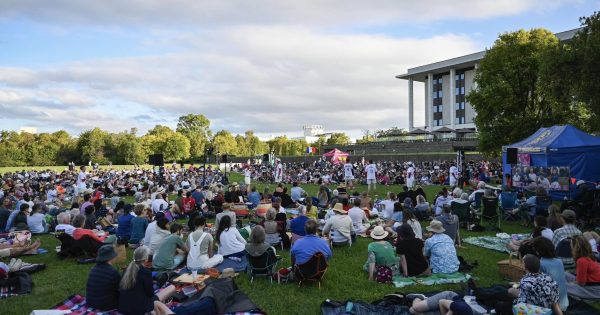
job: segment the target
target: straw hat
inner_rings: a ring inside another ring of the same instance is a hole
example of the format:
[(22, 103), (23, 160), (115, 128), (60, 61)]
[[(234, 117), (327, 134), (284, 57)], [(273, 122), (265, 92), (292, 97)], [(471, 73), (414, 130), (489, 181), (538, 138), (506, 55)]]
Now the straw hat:
[(439, 233), (443, 233), (445, 232), (445, 228), (444, 230), (442, 222), (436, 220), (432, 220), (430, 223), (430, 225), (426, 227), (427, 230), (432, 232)]
[(377, 226), (371, 231), (370, 236), (375, 240), (379, 240), (383, 239), (387, 237), (389, 233), (387, 231), (386, 232), (382, 226)]
[(349, 212), (343, 209), (343, 205), (340, 203), (336, 203), (333, 208), (333, 211), (344, 214), (346, 214)]

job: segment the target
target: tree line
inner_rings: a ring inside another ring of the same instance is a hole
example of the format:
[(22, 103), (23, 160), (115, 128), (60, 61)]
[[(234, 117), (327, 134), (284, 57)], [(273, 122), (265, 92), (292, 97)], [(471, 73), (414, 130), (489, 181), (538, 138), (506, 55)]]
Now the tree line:
[(499, 156), (502, 146), (522, 140), (540, 128), (560, 124), (571, 124), (590, 133), (600, 133), (600, 12), (595, 12), (592, 16), (580, 18), (581, 27), (571, 40), (561, 41), (551, 32), (544, 29), (522, 30), (501, 34), (492, 47), (488, 49), (475, 74), (476, 88), (468, 94), (467, 99), (477, 113), (475, 121), (479, 134), (479, 150), (488, 155)]
[(0, 166), (42, 166), (65, 165), (72, 161), (78, 164), (86, 164), (90, 161), (101, 164), (129, 165), (146, 163), (150, 154), (162, 153), (166, 162), (179, 161), (202, 161), (209, 150), (213, 154), (226, 154), (236, 156), (254, 156), (272, 152), (279, 156), (292, 156), (303, 155), (308, 146), (322, 147), (324, 145), (344, 145), (350, 142), (349, 137), (342, 133), (333, 133), (329, 139), (322, 137), (310, 145), (305, 140), (289, 139), (285, 136), (279, 136), (267, 141), (262, 141), (251, 131), (235, 135), (226, 130), (221, 130), (213, 134), (210, 128), (210, 122), (203, 114), (190, 114), (179, 117), (176, 130), (162, 125), (157, 125), (142, 136), (138, 136), (136, 128), (118, 133), (113, 133), (97, 128), (82, 132), (77, 138), (62, 130), (51, 133), (32, 134), (24, 132), (0, 131)]

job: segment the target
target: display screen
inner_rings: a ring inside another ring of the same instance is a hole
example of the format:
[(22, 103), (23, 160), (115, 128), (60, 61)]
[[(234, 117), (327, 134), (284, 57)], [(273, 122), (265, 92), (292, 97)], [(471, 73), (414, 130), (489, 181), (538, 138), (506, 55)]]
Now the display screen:
[(512, 168), (512, 176), (513, 186), (533, 191), (538, 187), (542, 187), (548, 191), (569, 191), (570, 175), (570, 168), (567, 166), (557, 166), (541, 167), (518, 165), (514, 165)]

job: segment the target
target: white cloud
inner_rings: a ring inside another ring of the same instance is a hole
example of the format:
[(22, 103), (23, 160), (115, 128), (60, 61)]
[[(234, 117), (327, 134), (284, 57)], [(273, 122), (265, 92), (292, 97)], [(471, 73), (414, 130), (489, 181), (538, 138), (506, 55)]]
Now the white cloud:
[[(407, 125), (406, 108), (407, 98), (406, 83), (393, 77), (413, 66), (474, 51), (477, 45), (465, 37), (448, 34), (427, 39), (397, 38), (378, 35), (347, 35), (325, 34), (303, 27), (266, 27), (244, 26), (222, 30), (209, 36), (221, 38), (208, 49), (195, 44), (206, 42), (209, 38), (204, 34), (188, 37), (190, 49), (184, 52), (146, 57), (136, 57), (73, 62), (38, 70), (23, 68), (0, 69), (2, 83), (16, 86), (0, 96), (0, 104), (7, 103), (29, 106), (33, 104), (61, 104), (50, 111), (39, 108), (33, 118), (51, 122), (61, 115), (71, 129), (86, 128), (97, 125), (103, 103), (119, 104), (124, 110), (136, 103), (137, 110), (125, 111), (111, 122), (100, 127), (122, 130), (128, 118), (145, 114), (174, 122), (177, 116), (187, 113), (202, 113), (212, 120), (215, 129), (227, 128), (239, 133), (249, 129), (262, 133), (297, 132), (305, 123), (321, 123), (331, 130), (357, 130)], [(17, 84), (25, 72), (29, 82), (35, 82), (40, 86), (31, 88)], [(68, 122), (73, 111), (82, 111), (75, 124)], [(86, 110), (93, 114), (83, 115), (83, 106), (88, 106)]]

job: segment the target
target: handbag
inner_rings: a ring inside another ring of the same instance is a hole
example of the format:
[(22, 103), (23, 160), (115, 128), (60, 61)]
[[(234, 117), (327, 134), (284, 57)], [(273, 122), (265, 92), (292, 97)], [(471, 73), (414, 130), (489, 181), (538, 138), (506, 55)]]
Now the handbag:
[(380, 266), (376, 266), (375, 275), (375, 280), (380, 283), (391, 283), (392, 281), (392, 270), (390, 267), (383, 265), (378, 265)]

